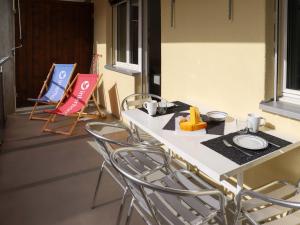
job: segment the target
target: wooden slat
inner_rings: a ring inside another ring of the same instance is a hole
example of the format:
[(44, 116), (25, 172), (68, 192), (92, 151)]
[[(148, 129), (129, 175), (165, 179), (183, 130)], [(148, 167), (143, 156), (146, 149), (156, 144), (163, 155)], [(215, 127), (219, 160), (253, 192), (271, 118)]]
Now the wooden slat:
[(300, 211), (296, 211), (296, 212), (290, 214), (286, 216), (271, 222), (264, 223), (264, 225), (300, 225)]
[[(290, 209), (283, 207), (275, 205), (271, 205), (271, 206), (249, 213), (249, 216), (255, 220), (255, 221), (260, 222), (265, 220), (271, 217), (282, 214), (288, 211), (290, 211)], [(289, 201), (293, 201), (298, 202), (300, 201), (300, 195), (298, 194), (294, 196), (285, 200)]]
[[(268, 193), (266, 193), (267, 195), (273, 198), (282, 199), (287, 196), (293, 194), (296, 190), (296, 188), (294, 186), (290, 185), (286, 185), (279, 188)], [(248, 211), (252, 209), (266, 205), (266, 201), (265, 203), (263, 200), (252, 198), (254, 199), (250, 199), (243, 202), (243, 208)]]

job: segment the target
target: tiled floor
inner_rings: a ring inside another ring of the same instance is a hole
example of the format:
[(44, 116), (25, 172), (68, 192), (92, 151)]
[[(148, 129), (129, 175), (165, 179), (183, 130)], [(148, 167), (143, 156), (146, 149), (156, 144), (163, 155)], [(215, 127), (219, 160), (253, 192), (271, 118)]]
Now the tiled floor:
[[(40, 121), (29, 121), (27, 115), (13, 115), (8, 117), (4, 143), (1, 147), (0, 162), (0, 225), (7, 225), (114, 225), (121, 195), (121, 191), (111, 178), (107, 176), (104, 177), (104, 185), (98, 200), (99, 204), (104, 204), (91, 211), (91, 204), (100, 164), (102, 160), (97, 152), (93, 149), (89, 143), (93, 141), (83, 129), (84, 123), (77, 127), (75, 134), (71, 137), (40, 132), (44, 122)], [(135, 216), (131, 225), (141, 225), (143, 223), (139, 217)]]
[[(92, 200), (100, 165), (102, 160), (93, 147), (95, 143), (84, 130), (84, 122), (80, 123), (72, 137), (40, 132), (44, 122), (40, 121), (29, 121), (27, 114), (9, 116), (5, 133), (5, 138), (4, 143), (1, 147), (0, 162), (0, 225), (7, 225), (115, 225), (119, 205), (122, 192), (116, 183), (108, 176), (104, 176), (103, 184), (98, 201), (99, 205), (96, 209), (92, 210), (91, 205)], [(144, 223), (140, 217), (135, 213), (131, 225), (143, 225)], [(104, 130), (105, 133), (111, 133), (115, 130)], [(105, 120), (111, 121), (112, 117)]]

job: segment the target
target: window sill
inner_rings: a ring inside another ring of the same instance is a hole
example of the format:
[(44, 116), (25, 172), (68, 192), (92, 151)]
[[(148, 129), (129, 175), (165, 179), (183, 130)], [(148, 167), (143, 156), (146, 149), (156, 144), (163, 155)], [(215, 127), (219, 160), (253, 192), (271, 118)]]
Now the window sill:
[(269, 101), (262, 101), (260, 104), (260, 109), (262, 109), (264, 111), (272, 113), (296, 120), (300, 120), (300, 105), (295, 104), (286, 102), (279, 101), (275, 102), (271, 100)]
[(116, 65), (110, 65), (108, 64), (104, 66), (105, 69), (120, 73), (132, 76), (140, 75), (142, 73), (140, 72), (135, 70), (127, 69), (120, 67), (114, 66)]

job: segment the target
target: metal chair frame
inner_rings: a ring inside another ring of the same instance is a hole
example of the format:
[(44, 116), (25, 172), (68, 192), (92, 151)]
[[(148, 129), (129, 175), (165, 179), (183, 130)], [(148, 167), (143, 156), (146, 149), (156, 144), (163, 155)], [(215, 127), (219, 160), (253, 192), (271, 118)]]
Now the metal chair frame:
[[(145, 152), (148, 154), (155, 154), (164, 157), (164, 153), (147, 149), (141, 149), (124, 147), (117, 150), (111, 154), (111, 163), (119, 173), (123, 176), (128, 188), (131, 192), (132, 196), (132, 199), (129, 210), (127, 214), (126, 225), (129, 225), (132, 213), (133, 207), (136, 208), (146, 222), (147, 224), (151, 224), (163, 225), (157, 215), (158, 215), (157, 211), (155, 207), (151, 202), (147, 194), (147, 190), (150, 190), (154, 192), (164, 193), (170, 195), (174, 195), (178, 197), (189, 197), (212, 196), (216, 196), (219, 198), (220, 208), (219, 215), (221, 215), (223, 223), (226, 225), (228, 224), (226, 214), (225, 208), (227, 201), (223, 193), (218, 190), (214, 189), (197, 190), (181, 189), (169, 187), (160, 186), (154, 183), (155, 182), (150, 182), (145, 179), (141, 179), (141, 177), (136, 176), (124, 170), (118, 161), (118, 159), (122, 158), (121, 154), (124, 153), (141, 152)], [(202, 184), (203, 186), (203, 181), (194, 174), (189, 171), (185, 170), (181, 170), (173, 171), (171, 170), (169, 175), (176, 176), (180, 173), (181, 174), (185, 174), (191, 176), (199, 185)], [(133, 183), (141, 194), (143, 198), (143, 200), (146, 204), (147, 208), (143, 210), (143, 208), (139, 203), (140, 200), (135, 197), (134, 191), (132, 187), (129, 183)], [(215, 215), (213, 217), (209, 217), (197, 224), (198, 225), (205, 223), (212, 219)], [(148, 214), (140, 213), (142, 211), (148, 211)], [(154, 222), (153, 224), (151, 220)]]
[[(249, 190), (245, 189), (241, 190), (235, 198), (234, 200), (236, 205), (236, 213), (234, 221), (234, 225), (237, 225), (240, 219), (239, 218), (242, 214), (246, 218), (254, 225), (260, 225), (260, 223), (257, 223), (247, 212), (243, 210), (242, 204), (242, 200), (245, 196), (249, 196), (249, 197), (258, 199), (270, 204), (279, 206), (284, 207), (291, 210), (300, 209), (300, 202), (289, 201), (287, 200), (275, 198), (269, 196), (265, 194), (259, 193), (259, 191), (262, 191), (274, 185), (280, 184), (287, 185), (292, 185), (285, 181), (273, 181), (273, 182), (253, 190)], [(299, 193), (300, 191), (300, 187), (299, 189), (300, 180), (298, 183), (298, 187), (295, 187), (297, 193)]]
[[(136, 93), (138, 94), (132, 94), (124, 98), (121, 104), (121, 108), (123, 112), (124, 111), (131, 109), (131, 107), (134, 108), (142, 107), (144, 103), (148, 101), (153, 99), (153, 98), (158, 100), (160, 101), (165, 100), (167, 104), (167, 101), (159, 96), (158, 95), (141, 93)], [(139, 140), (139, 142), (145, 142), (145, 144), (159, 146), (163, 145), (162, 144), (155, 140), (148, 141), (142, 139), (140, 134), (138, 128), (135, 126), (130, 122), (130, 128), (135, 135), (136, 135)], [(130, 99), (135, 99), (130, 101), (129, 102)]]
[[(87, 123), (85, 128), (87, 132), (93, 136), (96, 140), (98, 144), (102, 147), (105, 152), (101, 153), (104, 159), (104, 160), (101, 166), (93, 198), (92, 204), (92, 208), (96, 208), (96, 201), (100, 187), (101, 183), (101, 179), (104, 171), (105, 170), (109, 173), (120, 186), (123, 190), (123, 194), (120, 207), (119, 212), (117, 219), (117, 225), (120, 221), (121, 217), (121, 213), (123, 209), (128, 194), (128, 190), (127, 186), (124, 181), (122, 176), (120, 176), (120, 179), (115, 178), (112, 172), (113, 168), (110, 159), (111, 151), (109, 150), (111, 146), (109, 145), (116, 145), (122, 147), (133, 147), (137, 148), (141, 147), (146, 148), (151, 148), (149, 146), (145, 146), (138, 142), (134, 142), (126, 141), (128, 142), (114, 140), (103, 136), (95, 132), (93, 126), (111, 127), (121, 129), (127, 132), (129, 136), (128, 139), (132, 141), (136, 140), (133, 135), (130, 129), (124, 125), (100, 122), (91, 122)], [(156, 171), (161, 170), (169, 170), (169, 163), (172, 158), (165, 155), (167, 161), (163, 164), (159, 165), (151, 170), (146, 171), (138, 175), (141, 177), (145, 177)], [(157, 147), (152, 147), (151, 149), (154, 151), (164, 151)]]

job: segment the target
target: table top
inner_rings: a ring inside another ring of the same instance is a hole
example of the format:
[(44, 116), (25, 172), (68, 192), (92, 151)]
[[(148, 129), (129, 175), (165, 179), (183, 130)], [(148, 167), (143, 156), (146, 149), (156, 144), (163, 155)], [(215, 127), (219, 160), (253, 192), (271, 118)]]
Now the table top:
[[(151, 135), (188, 162), (193, 165), (216, 181), (221, 181), (229, 177), (243, 173), (246, 170), (291, 150), (297, 148), (300, 144), (296, 138), (282, 134), (275, 130), (264, 130), (264, 132), (291, 142), (292, 144), (277, 150), (243, 165), (240, 165), (223, 156), (215, 151), (200, 143), (220, 136), (218, 135), (212, 135), (199, 132), (181, 132), (166, 130), (162, 130), (165, 125), (171, 118), (173, 114), (164, 115), (156, 117), (153, 117), (138, 109), (133, 109), (131, 110), (123, 111), (122, 114), (123, 118), (131, 122), (141, 129)], [(225, 129), (224, 134), (231, 133), (237, 131), (236, 122), (230, 115), (225, 122)], [(201, 113), (205, 113), (210, 110), (201, 108)]]

